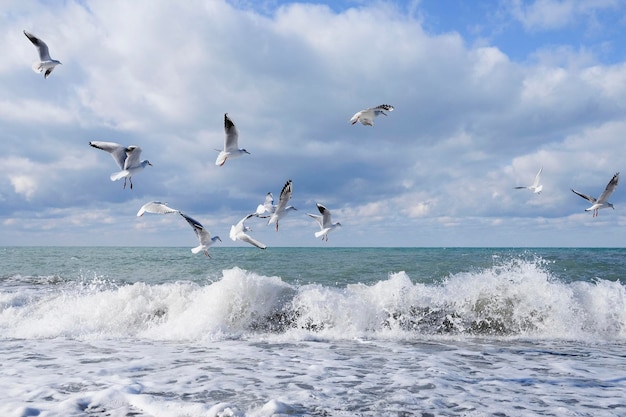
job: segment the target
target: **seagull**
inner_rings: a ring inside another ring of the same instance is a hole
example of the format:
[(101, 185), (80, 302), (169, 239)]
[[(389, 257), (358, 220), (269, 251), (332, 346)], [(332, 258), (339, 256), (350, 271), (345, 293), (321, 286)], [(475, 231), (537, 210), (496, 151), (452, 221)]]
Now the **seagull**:
[(597, 217), (599, 209), (610, 207), (614, 209), (614, 205), (608, 201), (608, 199), (618, 185), (619, 175), (618, 171), (612, 178), (607, 185), (605, 189), (602, 193), (597, 199), (593, 197), (586, 195), (572, 189), (571, 191), (594, 204), (590, 207), (584, 210), (586, 211), (593, 211), (593, 217)]
[(126, 179), (128, 178), (131, 190), (133, 188), (132, 177), (135, 174), (141, 171), (148, 165), (153, 166), (148, 160), (140, 160), (141, 148), (134, 145), (128, 147), (112, 142), (92, 141), (88, 143), (93, 147), (109, 152), (118, 165), (123, 170), (118, 172), (111, 174), (110, 179), (114, 181), (124, 178), (124, 189), (126, 186)]
[(178, 212), (180, 211), (167, 206), (167, 203), (157, 202), (159, 201), (154, 201), (145, 204), (141, 207), (137, 214), (138, 217), (143, 216), (144, 213), (166, 214)]
[[(257, 209), (255, 213), (256, 216), (262, 218), (266, 218), (273, 214), (276, 208), (274, 204), (274, 199), (272, 193), (268, 192), (266, 196), (263, 204), (258, 205)], [(266, 211), (270, 215), (265, 215)]]
[(34, 35), (24, 30), (23, 32), (30, 41), (34, 44), (38, 51), (40, 60), (39, 62), (35, 62), (32, 64), (32, 68), (34, 71), (39, 73), (44, 72), (44, 78), (47, 79), (55, 67), (62, 63), (57, 60), (52, 59), (49, 54), (49, 49), (45, 42), (40, 39)]
[(292, 193), (292, 180), (288, 180), (285, 184), (281, 192), (278, 204), (276, 205), (274, 210), (271, 214), (268, 224), (276, 223), (276, 231), (278, 231), (279, 224), (279, 220), (287, 214), (291, 210), (298, 210), (292, 206), (286, 206), (291, 197)]
[(328, 241), (328, 233), (336, 228), (336, 227), (341, 226), (341, 222), (332, 223), (331, 218), (331, 213), (326, 207), (321, 204), (317, 203), (317, 207), (321, 215), (317, 215), (308, 213), (306, 214), (316, 220), (320, 227), (321, 231), (315, 233), (315, 238), (321, 237), (323, 240)]
[(249, 214), (242, 219), (235, 225), (231, 226), (230, 233), (230, 237), (233, 241), (240, 240), (248, 243), (257, 247), (261, 249), (265, 249), (268, 247), (266, 245), (249, 236), (246, 232), (253, 230), (245, 225), (245, 221), (252, 217), (256, 216), (256, 212), (251, 214)]
[(244, 154), (251, 154), (245, 149), (238, 149), (238, 132), (236, 127), (226, 112), (224, 118), (225, 139), (224, 146), (224, 150), (220, 151), (216, 161), (216, 165), (223, 166), (227, 159), (240, 157)]
[(197, 221), (181, 212), (179, 213), (189, 224), (193, 229), (196, 234), (199, 241), (200, 245), (196, 247), (191, 249), (192, 253), (196, 254), (203, 251), (206, 256), (210, 258), (210, 256), (208, 252), (208, 248), (215, 243), (216, 240), (222, 241), (219, 236), (211, 237), (210, 233)]
[(543, 187), (544, 186), (539, 184), (540, 180), (540, 176), (542, 172), (543, 167), (542, 166), (536, 175), (533, 183), (529, 186), (517, 186), (513, 188), (518, 189), (528, 189), (532, 191), (537, 194), (541, 193)]
[(350, 119), (351, 124), (353, 125), (359, 121), (364, 125), (369, 126), (374, 126), (374, 118), (381, 114), (388, 116), (384, 111), (388, 111), (390, 112), (394, 110), (393, 106), (387, 104), (383, 104), (378, 106), (359, 111)]

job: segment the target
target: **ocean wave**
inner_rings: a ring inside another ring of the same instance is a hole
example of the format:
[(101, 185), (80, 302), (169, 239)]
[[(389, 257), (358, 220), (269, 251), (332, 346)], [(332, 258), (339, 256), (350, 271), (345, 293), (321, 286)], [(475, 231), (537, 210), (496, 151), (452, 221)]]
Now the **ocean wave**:
[(238, 268), (224, 270), (220, 279), (204, 284), (182, 281), (151, 285), (146, 283), (120, 284), (107, 282), (96, 276), (55, 286), (54, 291), (34, 291), (28, 287), (0, 293), (0, 327), (3, 338), (140, 338), (164, 340), (190, 340), (278, 336), (289, 338), (317, 337), (343, 339), (350, 338), (420, 338), (436, 336), (472, 337), (510, 337), (620, 340), (626, 337), (626, 289), (620, 281), (563, 282), (551, 276), (541, 259), (508, 259), (484, 270), (454, 274), (435, 284), (416, 283), (404, 272), (390, 273), (387, 279), (371, 284), (351, 284), (341, 288), (318, 284), (294, 285), (286, 283), (279, 277), (266, 276)]

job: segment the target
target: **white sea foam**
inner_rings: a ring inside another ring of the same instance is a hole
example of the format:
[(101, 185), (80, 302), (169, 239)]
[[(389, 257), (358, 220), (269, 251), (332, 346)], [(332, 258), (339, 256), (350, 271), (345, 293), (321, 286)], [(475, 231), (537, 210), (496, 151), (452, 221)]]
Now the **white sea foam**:
[(142, 282), (123, 285), (107, 285), (97, 278), (94, 285), (67, 283), (54, 291), (38, 292), (25, 288), (18, 291), (0, 293), (0, 327), (4, 338), (107, 338), (130, 337), (152, 340), (193, 340), (272, 336), (278, 334), (299, 338), (303, 333), (331, 339), (351, 339), (357, 337), (383, 337), (468, 336), (554, 338), (581, 340), (623, 340), (626, 336), (626, 288), (619, 282), (603, 281), (565, 283), (554, 279), (536, 262), (515, 260), (478, 272), (455, 274), (439, 283), (428, 285), (414, 282), (403, 272), (390, 274), (388, 279), (371, 285), (351, 284), (344, 288), (328, 287), (318, 284), (293, 286), (276, 277), (263, 276), (237, 268), (225, 270), (221, 279), (204, 285), (188, 282), (178, 282), (150, 285)]

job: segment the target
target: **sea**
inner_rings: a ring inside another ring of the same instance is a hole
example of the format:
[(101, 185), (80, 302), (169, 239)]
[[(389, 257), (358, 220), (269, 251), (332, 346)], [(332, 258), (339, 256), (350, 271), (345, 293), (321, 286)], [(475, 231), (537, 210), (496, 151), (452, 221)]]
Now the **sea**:
[(250, 247), (211, 247), (210, 258), (176, 247), (0, 247), (0, 417), (49, 416), (148, 417), (393, 416), (626, 416), (626, 248), (269, 248), (265, 251)]

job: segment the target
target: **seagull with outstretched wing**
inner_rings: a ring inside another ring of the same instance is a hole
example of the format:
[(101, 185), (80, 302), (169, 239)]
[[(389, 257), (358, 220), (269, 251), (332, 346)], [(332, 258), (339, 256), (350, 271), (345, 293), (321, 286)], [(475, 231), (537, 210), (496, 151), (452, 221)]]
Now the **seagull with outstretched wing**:
[(268, 247), (266, 245), (253, 238), (245, 232), (251, 231), (252, 229), (245, 225), (245, 221), (252, 217), (256, 217), (256, 213), (251, 213), (253, 214), (249, 214), (242, 219), (235, 225), (231, 226), (230, 235), (229, 233), (230, 238), (234, 241), (239, 240), (248, 243), (261, 249), (265, 249)]
[(608, 201), (609, 198), (614, 191), (618, 184), (619, 176), (619, 171), (612, 178), (607, 185), (605, 189), (602, 193), (597, 199), (591, 196), (586, 195), (575, 190), (571, 188), (571, 191), (583, 198), (591, 202), (592, 206), (584, 210), (586, 211), (593, 211), (593, 217), (598, 217), (598, 210), (601, 209), (610, 207), (614, 209), (614, 205)]
[(100, 141), (91, 141), (89, 143), (92, 147), (103, 150), (109, 153), (120, 168), (121, 171), (113, 173), (110, 177), (111, 181), (116, 181), (124, 178), (124, 189), (126, 186), (126, 180), (130, 181), (130, 188), (133, 189), (132, 176), (141, 171), (148, 165), (153, 166), (148, 160), (140, 160), (141, 153), (142, 151), (140, 147), (133, 145), (127, 147), (117, 143)]
[(536, 175), (534, 180), (532, 184), (528, 186), (517, 186), (513, 188), (518, 189), (527, 189), (532, 191), (537, 194), (541, 193), (542, 189), (543, 189), (543, 185), (540, 185), (540, 178), (543, 168), (542, 166)]
[(137, 214), (138, 217), (142, 217), (144, 213), (165, 214), (180, 212), (179, 211), (168, 206), (167, 203), (163, 203), (158, 201), (153, 201), (145, 204), (141, 207)]
[(321, 230), (314, 234), (316, 238), (321, 237), (323, 240), (328, 241), (328, 233), (336, 228), (341, 226), (341, 222), (332, 223), (331, 218), (331, 213), (326, 207), (319, 203), (316, 204), (320, 215), (312, 214), (308, 213), (306, 214), (316, 220), (319, 225)]
[(290, 205), (288, 206), (287, 204), (291, 198), (292, 194), (292, 180), (288, 180), (285, 184), (280, 194), (279, 201), (271, 215), (268, 222), (268, 225), (275, 223), (276, 225), (276, 231), (278, 231), (279, 225), (279, 220), (285, 216), (289, 211), (298, 209)]
[(212, 245), (218, 240), (221, 242), (220, 236), (211, 237), (210, 232), (203, 227), (201, 223), (190, 217), (179, 211), (179, 213), (188, 223), (194, 231), (199, 241), (199, 246), (192, 248), (191, 252), (195, 254), (200, 253), (198, 252), (203, 251), (206, 256), (210, 258), (210, 256), (208, 252), (208, 248)]
[(372, 108), (365, 109), (358, 112), (350, 119), (351, 124), (353, 125), (360, 121), (363, 125), (370, 126), (374, 126), (374, 119), (381, 114), (387, 116), (386, 111), (390, 112), (394, 110), (393, 106), (387, 104), (383, 104)]
[(40, 73), (44, 72), (44, 78), (48, 78), (56, 66), (62, 64), (58, 60), (52, 59), (49, 54), (49, 50), (47, 44), (36, 36), (24, 30), (23, 32), (25, 35), (33, 44), (37, 48), (40, 60), (40, 61), (32, 63), (32, 69), (36, 72)]
[(235, 125), (226, 113), (224, 117), (225, 141), (223, 150), (221, 150), (216, 160), (216, 165), (221, 166), (229, 159), (237, 158), (245, 154), (251, 154), (245, 149), (240, 149), (238, 146), (238, 131)]

